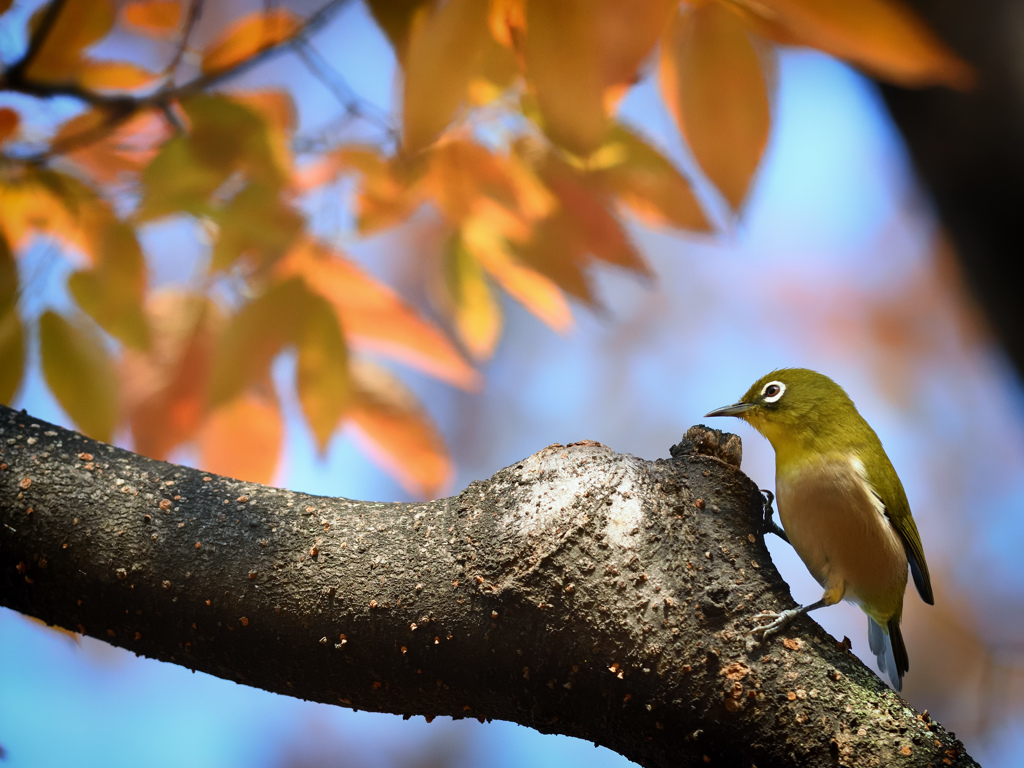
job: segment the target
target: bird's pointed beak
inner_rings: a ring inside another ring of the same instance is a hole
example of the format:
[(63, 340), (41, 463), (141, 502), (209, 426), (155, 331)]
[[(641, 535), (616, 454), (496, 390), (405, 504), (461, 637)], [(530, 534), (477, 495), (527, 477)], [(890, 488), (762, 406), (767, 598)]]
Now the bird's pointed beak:
[(706, 414), (705, 417), (732, 416), (742, 417), (744, 413), (752, 408), (754, 404), (741, 402), (718, 408)]

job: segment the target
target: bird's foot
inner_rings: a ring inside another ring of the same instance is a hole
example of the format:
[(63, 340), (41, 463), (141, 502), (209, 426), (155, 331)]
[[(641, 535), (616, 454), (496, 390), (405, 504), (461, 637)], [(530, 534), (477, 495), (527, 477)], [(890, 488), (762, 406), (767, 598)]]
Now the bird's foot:
[(763, 613), (753, 617), (758, 620), (772, 620), (767, 624), (756, 627), (750, 631), (749, 636), (754, 639), (756, 643), (761, 643), (765, 642), (780, 632), (794, 620), (799, 615), (805, 611), (801, 608), (796, 608), (777, 613)]
[(763, 508), (763, 517), (761, 523), (761, 531), (762, 536), (768, 533), (772, 533), (778, 536), (786, 542), (790, 543), (787, 535), (782, 527), (775, 523), (773, 518), (774, 508), (773, 510), (774, 495), (771, 491), (764, 489), (759, 490), (764, 495)]

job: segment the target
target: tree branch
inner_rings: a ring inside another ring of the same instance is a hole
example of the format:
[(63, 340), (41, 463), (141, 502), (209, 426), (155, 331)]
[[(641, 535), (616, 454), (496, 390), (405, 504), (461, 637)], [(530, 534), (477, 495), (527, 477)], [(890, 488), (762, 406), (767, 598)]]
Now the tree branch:
[(313, 496), (225, 478), (135, 455), (0, 407), (0, 604), (148, 656), (276, 692), (332, 704), (409, 715), (497, 718), (600, 743), (644, 765), (873, 766), (975, 765), (951, 733), (921, 717), (807, 616), (767, 647), (747, 645), (755, 613), (794, 605), (757, 535), (763, 499), (739, 469), (739, 438), (695, 426), (670, 460), (644, 461), (591, 442), (547, 448), (452, 497), (424, 503), (384, 504)]

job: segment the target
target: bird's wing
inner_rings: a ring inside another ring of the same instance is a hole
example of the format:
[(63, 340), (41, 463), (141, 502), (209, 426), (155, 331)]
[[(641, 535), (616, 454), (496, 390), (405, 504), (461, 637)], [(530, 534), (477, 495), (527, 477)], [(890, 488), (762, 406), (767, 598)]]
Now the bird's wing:
[(895, 472), (891, 471), (891, 476), (896, 481), (887, 485), (877, 482), (879, 478), (868, 478), (872, 491), (882, 503), (887, 517), (900, 536), (904, 544), (915, 585), (922, 599), (928, 604), (933, 605), (934, 601), (928, 568), (918, 530), (912, 515), (904, 489)]

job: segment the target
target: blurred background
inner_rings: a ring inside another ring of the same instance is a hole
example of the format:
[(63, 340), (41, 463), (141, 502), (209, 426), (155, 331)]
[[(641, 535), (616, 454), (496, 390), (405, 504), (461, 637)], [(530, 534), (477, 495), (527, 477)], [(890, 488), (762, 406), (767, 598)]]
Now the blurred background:
[[(395, 367), (435, 420), (451, 453), (455, 475), (442, 492), (452, 493), (548, 445), (590, 439), (647, 459), (667, 457), (669, 446), (714, 407), (734, 402), (756, 378), (776, 367), (801, 366), (824, 372), (843, 385), (881, 438), (906, 487), (932, 571), (937, 605), (926, 606), (908, 589), (903, 628), (912, 663), (902, 695), (959, 735), (977, 761), (990, 768), (1021, 765), (1024, 746), (1024, 400), (1020, 380), (969, 296), (948, 240), (874, 84), (843, 63), (807, 49), (779, 50), (768, 145), (742, 214), (734, 218), (709, 184), (697, 192), (720, 234), (684, 235), (630, 225), (630, 233), (653, 269), (654, 279), (643, 280), (609, 266), (594, 275), (602, 311), (573, 304), (574, 328), (560, 335), (501, 293), (505, 327), (492, 358), (479, 364), (483, 388), (469, 393), (407, 368)], [(142, 658), (90, 638), (73, 639), (0, 609), (0, 745), (10, 766), (322, 766), (609, 766), (629, 763), (607, 750), (569, 738), (545, 736), (515, 724), (402, 718), (301, 702)], [(295, 356), (284, 355), (272, 369), (285, 416), (285, 449), (273, 482), (296, 490), (370, 500), (410, 500), (415, 496), (366, 457), (350, 430), (335, 436), (321, 458), (290, 383)], [(336, 237), (349, 256), (427, 315), (434, 313), (418, 248), (437, 228), (436, 214), (424, 208), (399, 229), (366, 239), (352, 236), (352, 201), (313, 196), (307, 204), (324, 237)], [(396, 110), (396, 64), (389, 45), (362, 3), (349, 3), (317, 36), (319, 53), (368, 109), (386, 115)], [(338, 104), (295, 56), (281, 56), (249, 70), (233, 84), (254, 89), (287, 85), (297, 100), (300, 133), (333, 120)], [(702, 177), (649, 76), (628, 92), (619, 113), (693, 177)], [(185, 280), (205, 250), (194, 229), (173, 224), (151, 226), (144, 242), (154, 284)], [(13, 406), (49, 421), (74, 426), (46, 387), (34, 352)], [(815, 614), (815, 619), (873, 667), (860, 609), (844, 604)], [(716, 423), (744, 438), (743, 469), (763, 488), (774, 486), (774, 458), (770, 445), (742, 423)], [(788, 546), (770, 538), (772, 556), (799, 603), (815, 600), (820, 591)], [(21, 28), (35, 3), (18, 3), (0, 21), (0, 49), (8, 63), (24, 45)], [(26, 314), (69, 303), (59, 267), (51, 266), (46, 290), (25, 297)], [(57, 100), (32, 107), (54, 122), (68, 118), (77, 106)], [(46, 254), (30, 252), (23, 263), (42, 263)]]

